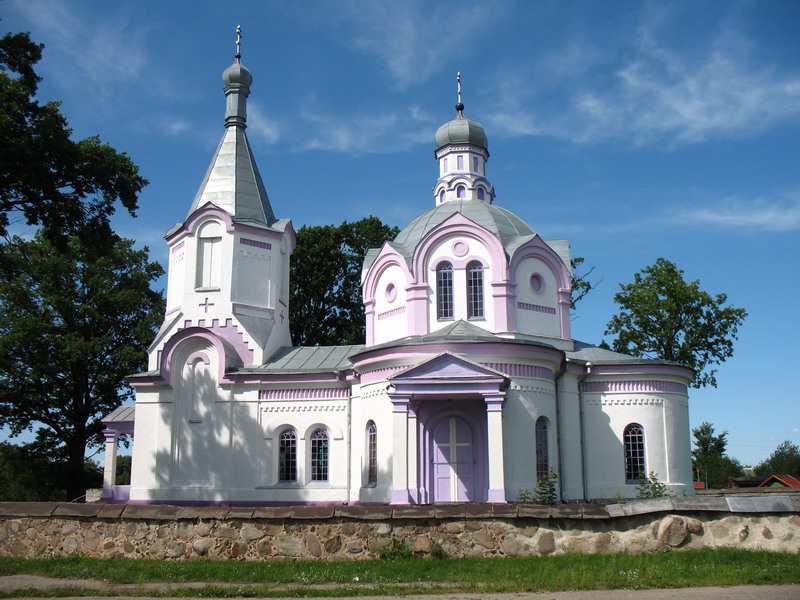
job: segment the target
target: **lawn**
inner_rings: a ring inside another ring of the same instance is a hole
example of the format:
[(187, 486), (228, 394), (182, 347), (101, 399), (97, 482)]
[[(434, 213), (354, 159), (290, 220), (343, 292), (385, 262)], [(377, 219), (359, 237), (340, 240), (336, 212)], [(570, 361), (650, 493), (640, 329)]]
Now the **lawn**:
[[(80, 557), (24, 559), (0, 558), (0, 575), (34, 574), (67, 579), (94, 579), (114, 584), (110, 589), (90, 590), (67, 586), (45, 590), (30, 589), (1, 593), (2, 597), (101, 595), (129, 595), (204, 597), (288, 597), (316, 596), (399, 595), (418, 593), (457, 593), (544, 592), (566, 590), (671, 588), (696, 586), (786, 584), (800, 583), (800, 554), (728, 549), (705, 550), (655, 554), (627, 555), (561, 555), (545, 557), (511, 557), (491, 559), (424, 559), (420, 558), (343, 562), (308, 561), (262, 562), (211, 561), (173, 562), (150, 560), (94, 559)], [(204, 582), (203, 586), (172, 587), (187, 582)], [(160, 586), (154, 589), (151, 584), (167, 584), (171, 589)]]

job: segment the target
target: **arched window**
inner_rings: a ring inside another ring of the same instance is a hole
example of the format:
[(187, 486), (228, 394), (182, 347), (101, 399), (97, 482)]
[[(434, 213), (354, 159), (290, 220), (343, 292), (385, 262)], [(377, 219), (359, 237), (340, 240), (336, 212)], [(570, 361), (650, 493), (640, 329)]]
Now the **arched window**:
[(202, 225), (198, 231), (196, 288), (220, 288), (222, 226), (219, 222), (211, 221)]
[(439, 203), (440, 203), (444, 202), (445, 198), (445, 190), (443, 189), (441, 190), (440, 191), (438, 197)]
[(367, 484), (377, 484), (377, 429), (374, 421), (369, 421), (366, 429), (367, 437)]
[(473, 261), (468, 264), (467, 269), (467, 315), (469, 319), (484, 317), (483, 269), (481, 263), (477, 261)]
[(278, 452), (279, 462), (279, 481), (286, 482), (295, 482), (297, 479), (297, 433), (293, 430), (289, 429), (282, 432), (279, 438), (279, 448)]
[(485, 200), (485, 191), (483, 187), (478, 187), (477, 192), (477, 196), (479, 200)]
[(311, 448), (310, 456), (311, 460), (311, 481), (328, 481), (329, 440), (327, 431), (321, 428), (315, 430), (310, 437)]
[(451, 263), (447, 262), (443, 262), (437, 267), (436, 274), (437, 312), (437, 319), (452, 319), (454, 316), (453, 291), (453, 268)]
[(640, 424), (633, 423), (626, 426), (624, 430), (623, 440), (625, 453), (625, 476), (627, 481), (636, 481), (640, 480), (646, 476), (644, 429)]
[(444, 173), (448, 173), (448, 160), (449, 159), (445, 158), (443, 160), (443, 171)]
[(537, 480), (548, 476), (549, 472), (548, 433), (548, 419), (545, 417), (539, 417), (536, 422), (535, 429), (536, 461), (536, 476)]
[(462, 185), (461, 185), (457, 187), (456, 192), (457, 198), (462, 199), (466, 198), (466, 187)]

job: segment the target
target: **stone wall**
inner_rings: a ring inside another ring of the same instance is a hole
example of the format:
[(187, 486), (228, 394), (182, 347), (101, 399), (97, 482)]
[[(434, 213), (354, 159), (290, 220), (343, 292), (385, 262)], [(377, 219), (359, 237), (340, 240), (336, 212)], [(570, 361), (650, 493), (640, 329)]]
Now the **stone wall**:
[(432, 543), (439, 544), (448, 556), (495, 556), (617, 552), (635, 553), (722, 546), (796, 552), (800, 546), (800, 496), (773, 495), (743, 498), (668, 498), (605, 506), (591, 504), (551, 507), (522, 504), (461, 504), (430, 506), (181, 507), (162, 505), (65, 504), (47, 503), (0, 503), (0, 555), (26, 557), (80, 554), (84, 556), (192, 560), (202, 557), (244, 560), (318, 559), (373, 559), (393, 538), (400, 538), (417, 554), (429, 553)]

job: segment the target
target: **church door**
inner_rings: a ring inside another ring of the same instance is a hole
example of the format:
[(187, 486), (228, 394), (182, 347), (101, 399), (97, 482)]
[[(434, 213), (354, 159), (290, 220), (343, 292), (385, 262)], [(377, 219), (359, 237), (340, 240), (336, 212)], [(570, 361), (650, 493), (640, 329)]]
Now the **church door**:
[(467, 422), (462, 418), (451, 416), (441, 420), (434, 429), (433, 446), (431, 454), (434, 483), (434, 502), (475, 501), (475, 462), (472, 431)]

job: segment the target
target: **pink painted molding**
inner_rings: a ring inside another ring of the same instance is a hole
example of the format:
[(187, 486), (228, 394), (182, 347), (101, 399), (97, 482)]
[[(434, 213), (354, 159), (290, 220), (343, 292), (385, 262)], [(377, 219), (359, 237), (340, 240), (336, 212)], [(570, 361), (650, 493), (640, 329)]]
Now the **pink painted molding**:
[(273, 247), (270, 243), (253, 240), (243, 237), (239, 239), (240, 244), (259, 248), (266, 249), (270, 249)]
[(555, 308), (521, 302), (517, 301), (517, 307), (521, 309), (526, 310), (540, 312), (555, 315), (557, 311)]
[(402, 306), (397, 308), (382, 312), (377, 315), (378, 320), (381, 320), (395, 316), (399, 314), (402, 314), (406, 312), (406, 307)]
[(349, 398), (350, 390), (349, 386), (340, 388), (309, 388), (287, 389), (266, 389), (259, 390), (259, 400), (292, 400), (297, 399), (301, 400), (308, 399), (333, 398)]
[(661, 392), (687, 394), (687, 386), (676, 382), (657, 380), (629, 380), (625, 381), (598, 381), (584, 382), (582, 385), (582, 391), (586, 393), (629, 392)]
[(185, 244), (185, 241), (182, 241), (177, 244), (171, 249), (171, 253), (173, 253), (177, 252), (183, 248)]
[(518, 364), (498, 363), (480, 363), (487, 367), (505, 374), (512, 377), (526, 377), (544, 379), (551, 381), (554, 379), (554, 372), (549, 368), (533, 365)]

